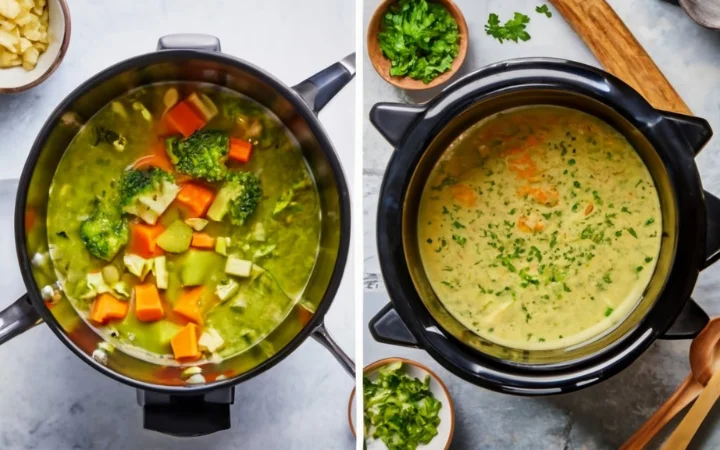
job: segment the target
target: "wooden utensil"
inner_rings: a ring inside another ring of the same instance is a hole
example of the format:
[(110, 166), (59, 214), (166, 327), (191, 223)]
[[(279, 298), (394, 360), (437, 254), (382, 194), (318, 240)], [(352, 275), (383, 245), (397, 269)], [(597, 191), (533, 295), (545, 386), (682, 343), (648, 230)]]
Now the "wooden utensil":
[(639, 92), (656, 108), (683, 114), (692, 115), (691, 111), (660, 70), (608, 3), (604, 0), (549, 0), (583, 40), (606, 70), (626, 82)]
[(706, 385), (699, 397), (676, 429), (662, 447), (665, 450), (685, 450), (705, 418), (720, 396), (720, 371), (715, 371), (716, 362), (720, 362), (720, 356), (716, 351), (720, 338), (720, 318), (714, 318), (708, 324), (692, 342), (690, 350), (690, 362), (692, 373), (698, 382)]
[(440, 75), (427, 84), (420, 80), (415, 80), (409, 77), (398, 77), (390, 75), (391, 61), (384, 56), (380, 48), (378, 35), (382, 24), (382, 19), (390, 6), (398, 0), (385, 0), (375, 11), (370, 21), (367, 31), (367, 49), (370, 61), (377, 72), (387, 82), (402, 89), (419, 91), (429, 89), (440, 85), (448, 81), (461, 67), (466, 57), (468, 45), (468, 30), (466, 20), (457, 5), (451, 0), (438, 0), (458, 23), (460, 39), (458, 55), (454, 60), (450, 70)]
[(661, 429), (698, 397), (704, 386), (695, 380), (692, 371), (685, 379), (672, 395), (620, 448), (620, 450), (640, 450), (646, 448)]

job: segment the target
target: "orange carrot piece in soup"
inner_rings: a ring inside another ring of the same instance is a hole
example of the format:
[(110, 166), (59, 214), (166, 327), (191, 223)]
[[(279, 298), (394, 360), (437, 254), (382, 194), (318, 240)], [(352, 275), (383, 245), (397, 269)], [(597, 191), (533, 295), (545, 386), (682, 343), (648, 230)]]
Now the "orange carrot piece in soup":
[(90, 320), (99, 324), (105, 324), (111, 320), (119, 320), (126, 317), (129, 307), (128, 303), (120, 300), (119, 300), (107, 292), (98, 296), (93, 302), (90, 313)]
[(201, 286), (185, 290), (174, 306), (173, 311), (178, 314), (197, 324), (203, 324), (203, 316), (200, 302), (205, 292), (205, 288)]
[(130, 236), (128, 248), (128, 252), (145, 258), (150, 258), (154, 256), (159, 256), (164, 253), (162, 249), (156, 245), (157, 239), (165, 229), (161, 224), (149, 225), (142, 223), (132, 223), (130, 226)]
[(135, 300), (135, 314), (138, 320), (145, 322), (150, 322), (159, 320), (164, 317), (164, 312), (158, 291), (155, 285), (156, 284), (147, 283), (134, 286)]
[(202, 129), (206, 124), (205, 120), (185, 101), (182, 101), (174, 106), (171, 110), (167, 112), (165, 119), (170, 128), (181, 134), (186, 138), (190, 136), (195, 132)]
[(196, 248), (207, 249), (213, 249), (215, 244), (215, 239), (206, 233), (194, 232), (192, 237), (191, 246)]
[(172, 164), (167, 155), (164, 142), (160, 141), (154, 145), (150, 154), (141, 157), (133, 163), (132, 167), (135, 169), (140, 169), (148, 167), (155, 167), (163, 170), (167, 172), (171, 172), (174, 170)]
[(245, 140), (234, 138), (230, 138), (229, 159), (242, 163), (248, 163), (252, 154), (253, 144)]
[(175, 359), (180, 360), (194, 360), (199, 359), (201, 355), (198, 344), (198, 326), (193, 323), (189, 323), (171, 338), (171, 345)]
[(472, 188), (464, 184), (456, 184), (451, 187), (451, 191), (455, 199), (464, 206), (471, 207), (475, 205), (477, 200), (477, 196)]
[(213, 191), (207, 188), (191, 183), (187, 183), (182, 186), (176, 198), (176, 201), (181, 204), (191, 217), (195, 218), (204, 216), (215, 198), (215, 195)]

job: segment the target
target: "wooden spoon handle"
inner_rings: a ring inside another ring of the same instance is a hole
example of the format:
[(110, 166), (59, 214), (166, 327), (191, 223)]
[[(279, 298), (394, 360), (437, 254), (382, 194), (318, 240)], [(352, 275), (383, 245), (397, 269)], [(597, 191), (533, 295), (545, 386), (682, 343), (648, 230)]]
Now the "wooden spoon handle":
[(696, 401), (681, 422), (662, 447), (662, 450), (685, 450), (699, 428), (705, 418), (710, 411), (717, 400), (720, 396), (720, 371), (717, 371), (712, 377), (701, 393)]
[(662, 429), (669, 422), (681, 411), (694, 400), (695, 400), (702, 390), (702, 385), (696, 381), (691, 372), (675, 391), (659, 409), (623, 444), (620, 450), (641, 450), (645, 448)]
[(584, 41), (605, 69), (627, 83), (640, 93), (656, 108), (691, 115), (691, 111), (647, 53), (609, 4), (604, 0), (549, 0)]

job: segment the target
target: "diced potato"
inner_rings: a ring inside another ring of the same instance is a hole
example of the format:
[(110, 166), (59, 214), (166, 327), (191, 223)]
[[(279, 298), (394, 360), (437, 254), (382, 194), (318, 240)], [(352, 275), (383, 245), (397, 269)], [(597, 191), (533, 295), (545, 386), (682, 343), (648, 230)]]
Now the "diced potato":
[(206, 219), (198, 218), (187, 218), (189, 219), (185, 219), (185, 223), (189, 226), (196, 231), (201, 231), (207, 226), (208, 222)]
[(229, 279), (225, 279), (220, 282), (216, 287), (216, 295), (222, 303), (227, 300), (238, 292), (240, 286), (235, 280)]
[(27, 70), (32, 70), (37, 63), (39, 56), (39, 51), (33, 47), (29, 47), (23, 54), (23, 67)]
[(48, 28), (49, 16), (46, 0), (0, 0), (0, 68), (12, 67), (21, 65), (27, 70), (32, 70), (37, 64), (40, 54), (47, 50), (49, 42)]
[(4, 30), (0, 30), (0, 45), (12, 53), (17, 53), (16, 45), (20, 44), (19, 43), (19, 39), (13, 34)]
[(0, 29), (1, 29), (8, 32), (13, 30), (16, 26), (17, 25), (13, 22), (5, 20), (0, 20)]
[(156, 284), (157, 288), (163, 290), (168, 289), (169, 275), (166, 268), (166, 256), (159, 256), (154, 258), (153, 272), (155, 276), (156, 280)]
[(201, 350), (210, 352), (214, 352), (219, 349), (224, 345), (224, 340), (217, 331), (213, 328), (206, 328), (203, 332), (199, 339), (198, 344)]
[(22, 8), (21, 8), (19, 3), (15, 0), (0, 0), (0, 15), (1, 15), (9, 19), (14, 19), (22, 12)]
[(253, 263), (250, 261), (244, 260), (233, 256), (229, 256), (227, 260), (225, 268), (225, 272), (230, 275), (247, 278), (249, 277), (252, 271)]

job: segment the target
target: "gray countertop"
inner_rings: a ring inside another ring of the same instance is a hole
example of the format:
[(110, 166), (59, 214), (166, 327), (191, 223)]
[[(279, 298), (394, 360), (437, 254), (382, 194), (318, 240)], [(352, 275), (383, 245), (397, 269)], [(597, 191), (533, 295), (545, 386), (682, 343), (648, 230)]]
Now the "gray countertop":
[[(364, 364), (389, 356), (403, 356), (428, 364), (446, 381), (456, 403), (458, 423), (452, 449), (612, 449), (622, 443), (674, 390), (689, 371), (688, 354), (689, 343), (681, 341), (660, 341), (655, 344), (632, 366), (609, 381), (579, 392), (557, 397), (532, 399), (513, 397), (484, 390), (461, 380), (443, 369), (424, 352), (377, 344), (365, 331), (364, 346)], [(608, 0), (696, 115), (706, 118), (717, 129), (720, 123), (720, 35), (699, 27), (678, 8), (658, 0)], [(467, 73), (488, 64), (505, 59), (527, 56), (550, 56), (574, 60), (598, 66), (594, 57), (557, 12), (549, 19), (533, 11), (542, 1), (455, 0), (465, 15), (470, 31), (468, 56), (461, 72)], [(364, 200), (364, 325), (387, 301), (376, 255), (375, 223), (378, 191), (392, 149), (368, 121), (364, 119), (364, 168), (363, 172)], [(366, 118), (370, 107), (380, 101), (416, 103), (427, 101), (441, 88), (422, 93), (410, 93), (398, 90), (380, 78), (365, 55), (363, 114)], [(504, 21), (516, 11), (524, 12), (532, 18), (528, 28), (532, 40), (519, 44), (509, 42), (501, 44), (485, 35), (484, 28), (489, 12), (497, 13)], [(709, 192), (720, 193), (720, 139), (715, 137), (697, 159), (704, 186)], [(720, 283), (720, 267), (715, 266), (702, 273), (693, 297), (711, 316), (720, 313), (720, 299), (716, 296)], [(720, 411), (716, 407), (693, 444), (697, 448), (720, 448), (720, 430), (713, 430), (720, 421)], [(365, 28), (379, 0), (366, 0), (364, 7)]]
[[(0, 347), (4, 370), (0, 371), (0, 449), (32, 449), (231, 449), (350, 449), (355, 447), (346, 419), (348, 397), (354, 383), (326, 350), (310, 340), (275, 368), (237, 387), (231, 430), (202, 438), (178, 439), (142, 430), (140, 409), (136, 404), (135, 391), (92, 370), (60, 343), (46, 326), (42, 325)], [(79, 84), (97, 72), (128, 57), (152, 51), (160, 35), (193, 31), (219, 36), (225, 52), (257, 64), (291, 86), (355, 50), (353, 1), (315, 0), (302, 1), (280, 0), (249, 2), (180, 0), (126, 1), (71, 0), (72, 40), (64, 62), (48, 81), (26, 93), (0, 97), (0, 233), (1, 309), (25, 292), (14, 252), (12, 215), (16, 182), (35, 136), (54, 107)], [(353, 162), (355, 81), (327, 106), (319, 116), (340, 154), (351, 188)], [(353, 258), (351, 253), (343, 283), (326, 319), (328, 328), (345, 350), (353, 355)]]

